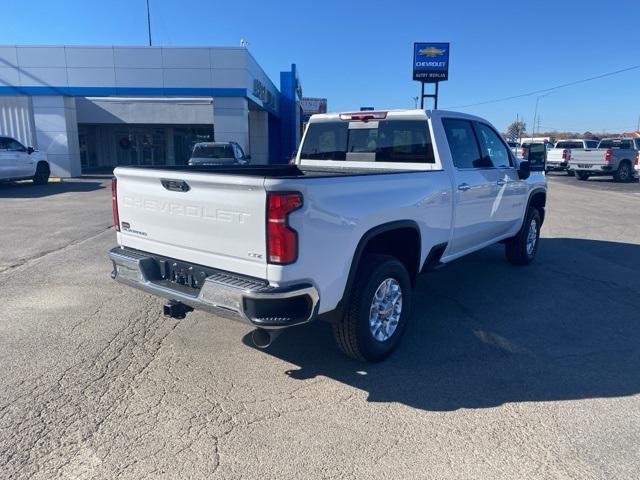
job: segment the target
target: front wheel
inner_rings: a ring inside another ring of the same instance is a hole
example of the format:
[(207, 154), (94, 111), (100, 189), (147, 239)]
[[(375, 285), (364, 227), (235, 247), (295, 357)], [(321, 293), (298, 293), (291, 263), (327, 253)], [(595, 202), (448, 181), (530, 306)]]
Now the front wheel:
[(50, 172), (48, 165), (44, 162), (40, 162), (37, 166), (36, 171), (34, 175), (32, 180), (35, 185), (42, 185), (47, 184), (49, 180)]
[(577, 171), (576, 170), (575, 175), (578, 180), (584, 181), (588, 180), (589, 176), (590, 175), (586, 172), (582, 171)]
[(365, 258), (359, 269), (344, 317), (333, 325), (334, 336), (339, 347), (347, 355), (358, 360), (374, 362), (382, 360), (394, 350), (406, 328), (410, 314), (412, 287), (409, 275), (404, 265), (394, 257), (383, 255), (370, 255)]
[(539, 240), (541, 224), (541, 218), (538, 209), (530, 207), (525, 218), (525, 220), (520, 230), (516, 236), (508, 240), (505, 245), (505, 252), (507, 260), (511, 263), (517, 265), (528, 265), (533, 261), (537, 252)]

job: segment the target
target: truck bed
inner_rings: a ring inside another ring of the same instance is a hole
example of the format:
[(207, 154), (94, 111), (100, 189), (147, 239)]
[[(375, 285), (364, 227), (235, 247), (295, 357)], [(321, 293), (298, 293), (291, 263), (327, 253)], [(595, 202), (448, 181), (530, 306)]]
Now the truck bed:
[(123, 169), (161, 170), (166, 171), (186, 173), (201, 173), (256, 177), (262, 177), (270, 179), (287, 178), (321, 177), (342, 176), (378, 175), (385, 174), (403, 174), (415, 172), (412, 170), (402, 170), (373, 168), (321, 167), (300, 167), (296, 165), (282, 164), (277, 165), (229, 166), (198, 165), (194, 166), (136, 166), (118, 167)]

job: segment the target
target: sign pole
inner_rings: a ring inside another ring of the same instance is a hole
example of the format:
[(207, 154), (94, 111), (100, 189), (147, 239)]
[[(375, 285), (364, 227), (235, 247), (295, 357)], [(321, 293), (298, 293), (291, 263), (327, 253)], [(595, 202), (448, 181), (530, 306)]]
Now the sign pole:
[(433, 98), (434, 100), (434, 110), (437, 110), (438, 106), (438, 90), (439, 82), (434, 82), (435, 84), (435, 93), (433, 94), (425, 94), (424, 90), (425, 84), (425, 82), (421, 82), (421, 97), (420, 108), (424, 110), (424, 98)]
[(438, 90), (439, 82), (435, 82), (435, 87), (434, 106), (434, 110), (437, 110), (438, 108)]

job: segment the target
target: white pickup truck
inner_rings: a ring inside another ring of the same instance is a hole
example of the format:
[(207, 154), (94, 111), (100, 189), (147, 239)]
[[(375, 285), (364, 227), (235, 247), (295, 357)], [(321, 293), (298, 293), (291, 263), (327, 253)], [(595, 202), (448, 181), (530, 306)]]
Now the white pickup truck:
[(35, 150), (31, 147), (26, 147), (16, 139), (6, 136), (0, 136), (0, 182), (23, 180), (32, 180), (35, 185), (42, 185), (48, 182), (50, 174), (50, 168), (45, 153)]
[(553, 148), (549, 149), (547, 153), (547, 171), (565, 171), (568, 169), (568, 165), (574, 152), (589, 150), (596, 148), (599, 142), (595, 140), (573, 139), (559, 140)]
[(546, 186), (543, 166), (516, 159), (496, 129), (479, 117), (444, 111), (405, 110), (314, 115), (311, 119), (293, 165), (234, 167), (117, 167), (113, 184), (113, 209), (118, 245), (110, 252), (115, 280), (171, 300), (164, 307), (165, 314), (179, 319), (194, 308), (242, 320), (257, 327), (252, 337), (257, 346), (266, 347), (281, 329), (320, 318), (331, 321), (338, 345), (347, 354), (360, 360), (377, 361), (391, 353), (409, 323), (413, 287), (418, 275), (496, 242), (504, 242), (508, 261), (524, 266), (534, 259), (545, 214)]

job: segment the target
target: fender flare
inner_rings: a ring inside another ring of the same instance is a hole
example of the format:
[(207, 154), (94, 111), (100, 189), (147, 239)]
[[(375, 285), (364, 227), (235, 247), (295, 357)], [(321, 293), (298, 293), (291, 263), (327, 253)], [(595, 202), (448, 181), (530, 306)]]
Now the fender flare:
[(376, 226), (370, 229), (363, 234), (356, 246), (343, 292), (342, 297), (333, 311), (324, 313), (319, 316), (323, 319), (331, 321), (341, 317), (346, 303), (346, 299), (348, 299), (354, 284), (358, 268), (364, 252), (369, 242), (378, 235), (394, 230), (410, 228), (416, 231), (418, 236), (419, 248), (417, 263), (415, 267), (416, 275), (420, 273), (421, 269), (420, 263), (422, 243), (422, 237), (419, 225), (413, 220), (398, 220)]

